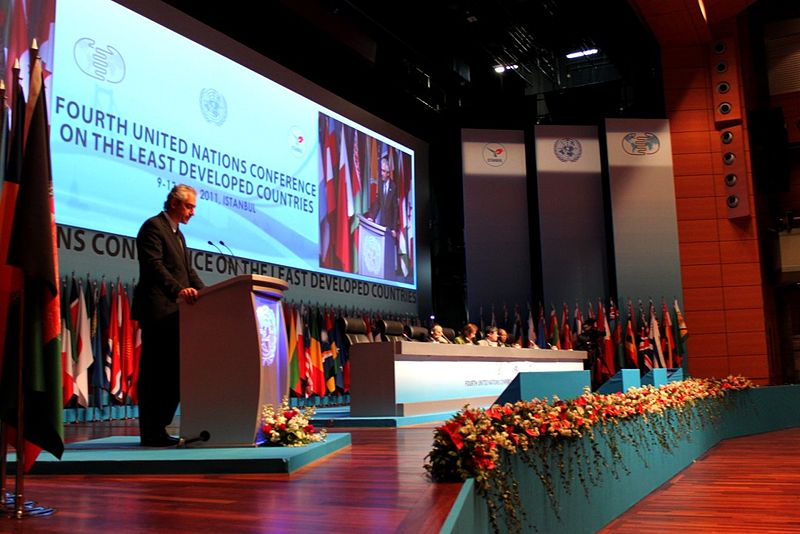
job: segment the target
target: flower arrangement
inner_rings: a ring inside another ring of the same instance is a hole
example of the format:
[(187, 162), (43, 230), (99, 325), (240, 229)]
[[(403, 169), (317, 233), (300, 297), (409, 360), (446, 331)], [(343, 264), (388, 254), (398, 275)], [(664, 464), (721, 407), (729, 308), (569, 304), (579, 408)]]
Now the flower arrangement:
[[(588, 494), (587, 484), (597, 483), (606, 472), (618, 477), (621, 469), (626, 471), (619, 448), (620, 442), (636, 445), (635, 449), (651, 450), (654, 446), (667, 450), (689, 435), (692, 429), (716, 419), (721, 408), (721, 402), (727, 392), (752, 388), (752, 383), (744, 377), (730, 377), (723, 379), (688, 379), (658, 387), (631, 388), (628, 392), (605, 395), (592, 393), (588, 389), (579, 397), (566, 401), (554, 397), (552, 401), (536, 399), (482, 409), (467, 406), (435, 431), (433, 447), (424, 466), (434, 481), (460, 481), (474, 476), (477, 490), (485, 498), (494, 530), (498, 532), (497, 515), (499, 510), (504, 510), (508, 531), (520, 531), (525, 514), (520, 500), (517, 481), (513, 479), (512, 464), (515, 458), (534, 471), (545, 487), (556, 516), (560, 514), (554, 486), (559, 479), (568, 493), (570, 481), (576, 476)], [(604, 455), (595, 443), (599, 436), (607, 442), (611, 457)], [(589, 438), (568, 451), (565, 446), (585, 436)]]
[(303, 446), (311, 443), (325, 441), (328, 432), (324, 429), (319, 431), (309, 422), (315, 413), (314, 407), (306, 407), (303, 411), (289, 406), (288, 397), (284, 397), (280, 406), (277, 410), (271, 405), (263, 405), (261, 413), (261, 435), (260, 444), (266, 446)]

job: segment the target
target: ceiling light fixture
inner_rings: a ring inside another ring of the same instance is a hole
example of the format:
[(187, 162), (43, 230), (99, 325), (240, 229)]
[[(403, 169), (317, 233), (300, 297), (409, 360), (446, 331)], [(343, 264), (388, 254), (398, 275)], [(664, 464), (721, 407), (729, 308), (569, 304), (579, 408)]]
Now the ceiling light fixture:
[(501, 74), (506, 71), (510, 70), (514, 70), (518, 69), (518, 65), (516, 64), (513, 64), (509, 65), (497, 65), (494, 67), (494, 71), (499, 74)]
[(573, 52), (566, 55), (566, 58), (571, 59), (587, 56), (593, 55), (598, 53), (598, 49), (594, 48), (591, 49)]

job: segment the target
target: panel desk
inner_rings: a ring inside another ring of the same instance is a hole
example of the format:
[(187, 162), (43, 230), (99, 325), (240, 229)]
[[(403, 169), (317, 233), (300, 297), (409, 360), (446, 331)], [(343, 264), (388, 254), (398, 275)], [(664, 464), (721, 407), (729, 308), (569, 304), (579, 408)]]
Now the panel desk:
[(483, 407), (491, 405), (519, 372), (582, 371), (586, 357), (586, 351), (565, 351), (414, 342), (378, 342), (357, 344), (350, 347), (351, 377), (351, 417), (399, 417), (459, 410), (466, 404)]

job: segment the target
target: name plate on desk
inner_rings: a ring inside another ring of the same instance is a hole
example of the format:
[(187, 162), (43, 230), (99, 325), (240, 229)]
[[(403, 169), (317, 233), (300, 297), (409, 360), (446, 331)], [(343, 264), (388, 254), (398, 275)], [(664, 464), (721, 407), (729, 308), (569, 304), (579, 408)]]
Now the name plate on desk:
[(350, 350), (351, 366), (351, 416), (405, 416), (458, 410), (466, 404), (485, 406), (491, 404), (520, 372), (541, 372), (582, 370), (586, 354), (582, 351), (560, 351), (498, 347), (403, 342), (399, 343), (367, 343), (352, 346)]

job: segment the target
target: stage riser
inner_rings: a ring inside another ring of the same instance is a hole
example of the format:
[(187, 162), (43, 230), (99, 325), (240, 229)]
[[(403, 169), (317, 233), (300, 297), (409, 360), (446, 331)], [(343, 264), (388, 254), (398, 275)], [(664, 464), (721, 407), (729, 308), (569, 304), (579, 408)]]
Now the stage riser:
[[(571, 494), (567, 495), (559, 479), (554, 484), (561, 511), (561, 520), (557, 519), (551, 508), (544, 488), (534, 473), (520, 462), (516, 462), (515, 476), (520, 482), (520, 490), (525, 508), (538, 530), (529, 529), (525, 532), (550, 533), (593, 533), (607, 524), (678, 473), (722, 440), (800, 426), (800, 412), (796, 408), (800, 402), (800, 386), (778, 386), (754, 389), (730, 394), (734, 402), (730, 409), (724, 409), (722, 416), (716, 424), (708, 424), (692, 433), (691, 440), (684, 440), (669, 453), (657, 446), (637, 452), (629, 445), (619, 443), (624, 463), (631, 472), (627, 475), (621, 469), (618, 477), (606, 472), (600, 484), (590, 488), (588, 501), (577, 479), (573, 481)], [(476, 494), (472, 478), (464, 485), (440, 533), (464, 534), (492, 532), (484, 499)], [(611, 453), (601, 438), (596, 441), (606, 455)], [(564, 458), (575, 458), (567, 451)], [(503, 521), (499, 518), (498, 523), (503, 527)]]

